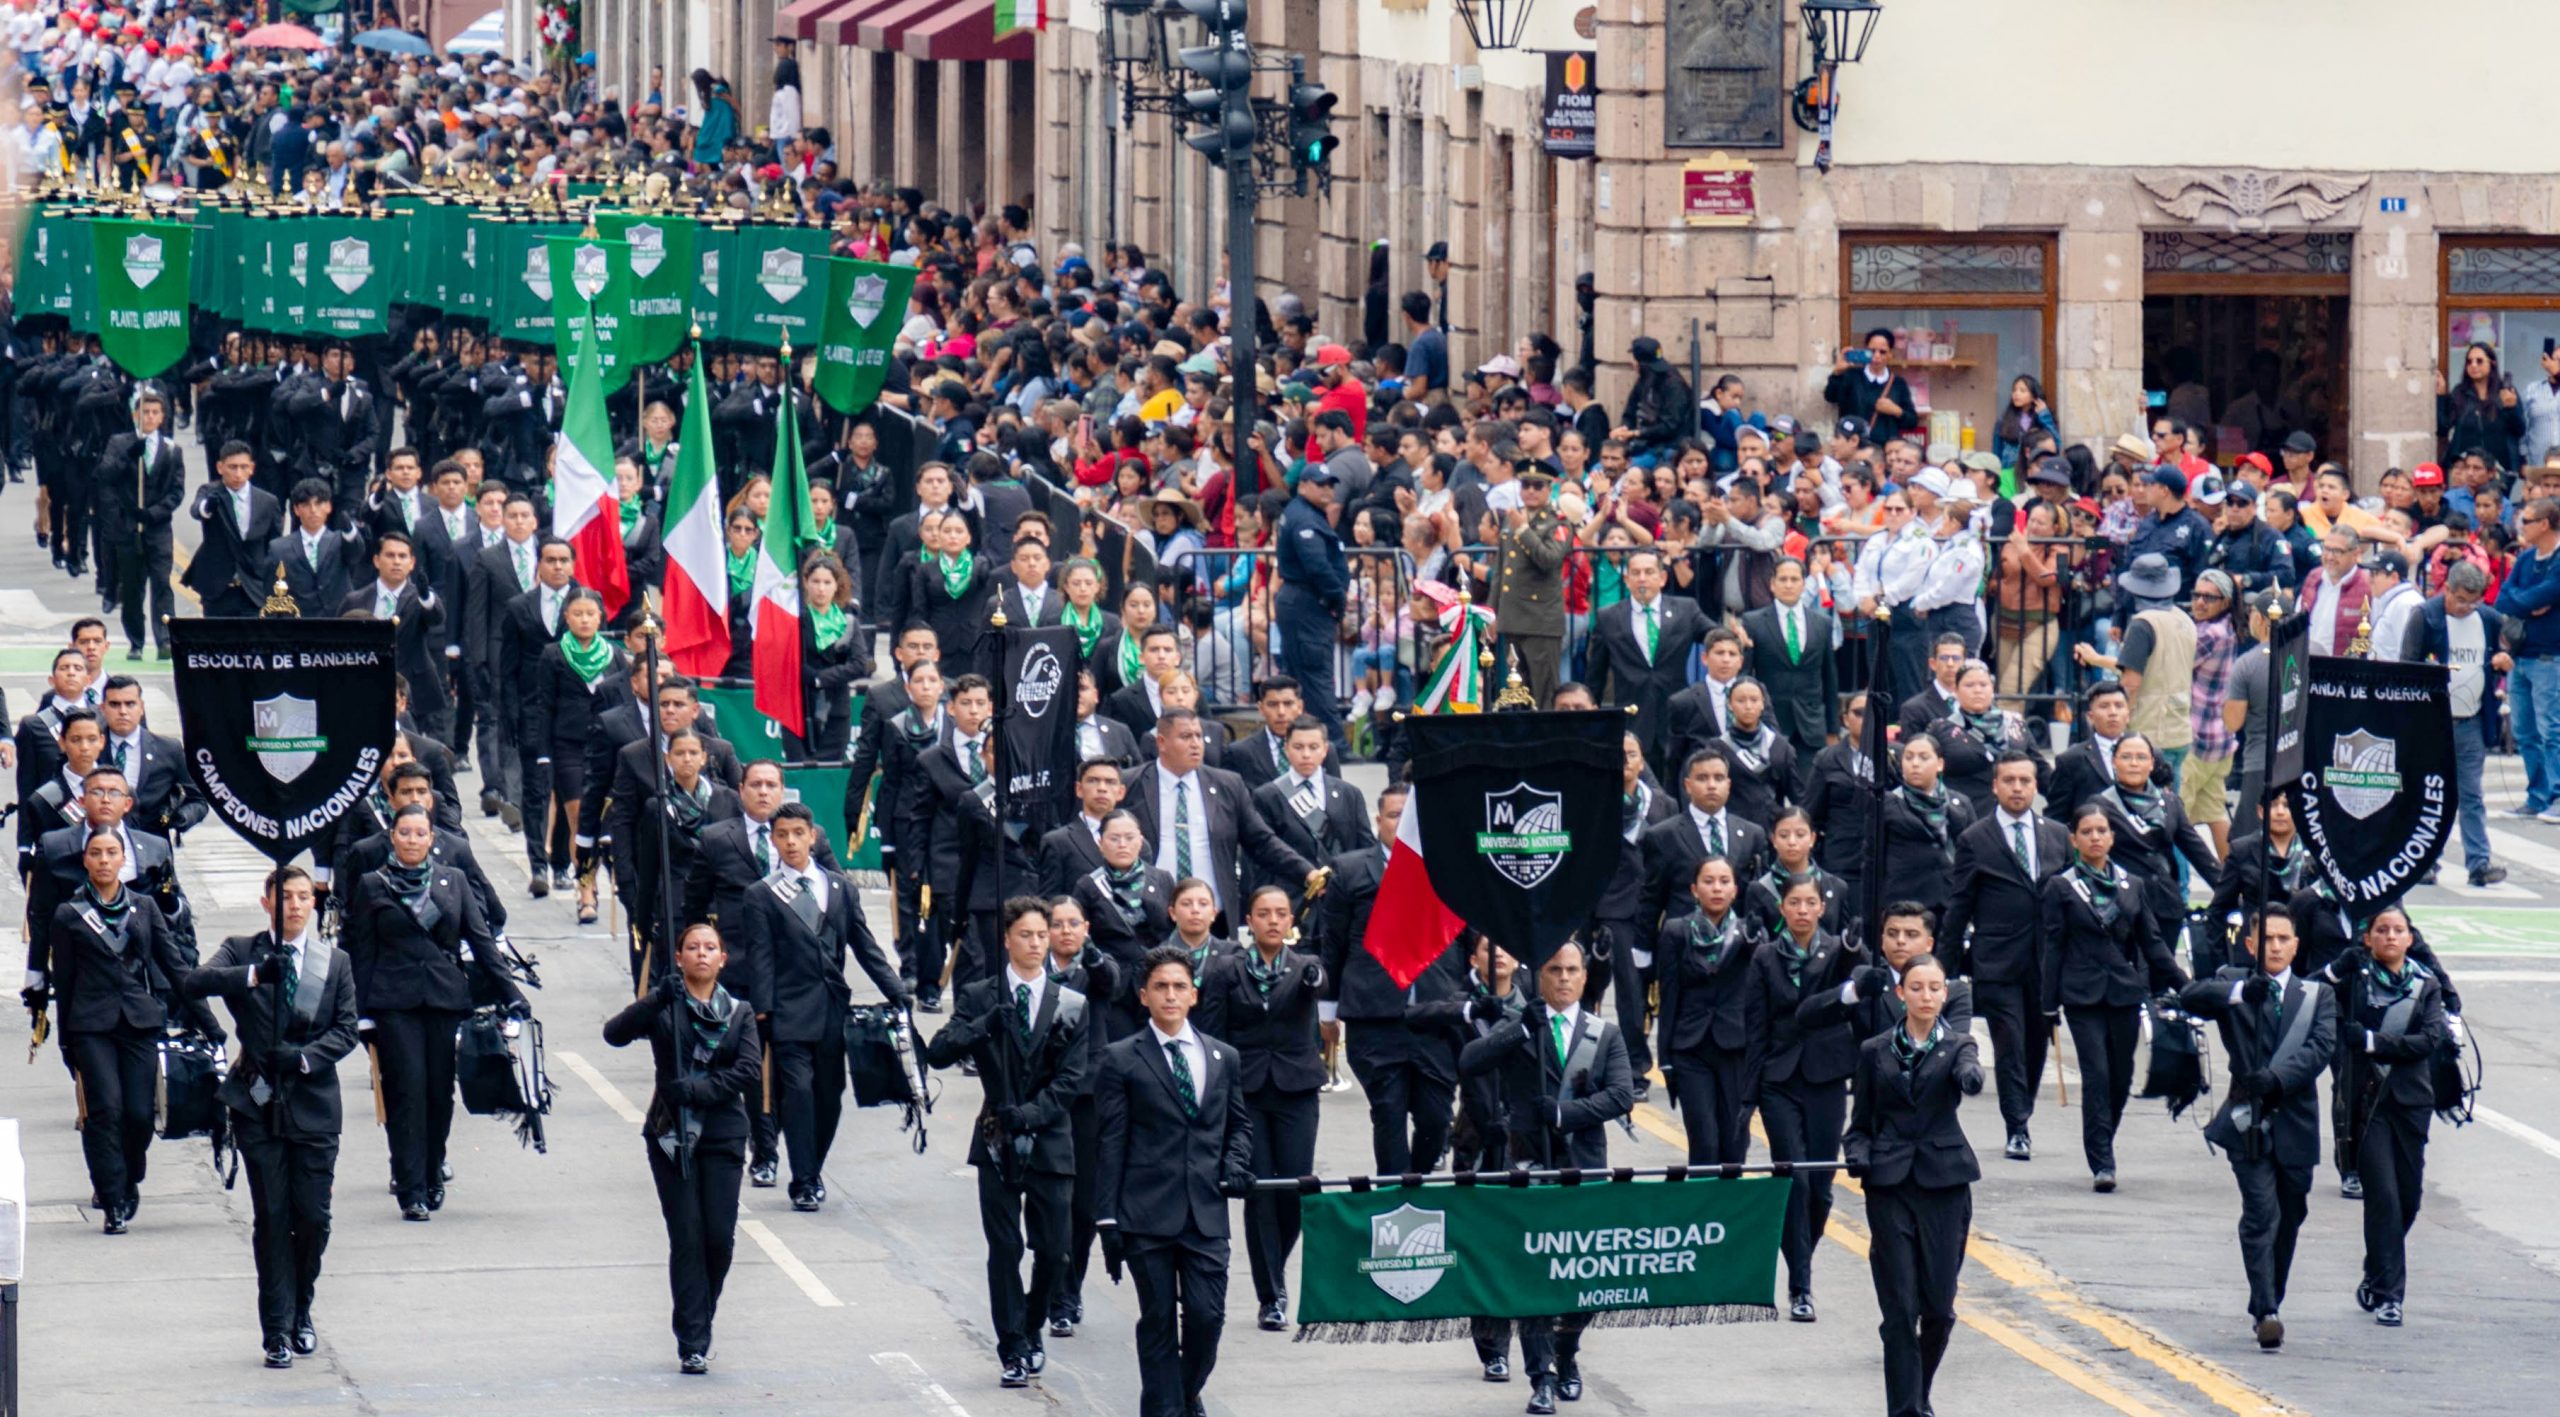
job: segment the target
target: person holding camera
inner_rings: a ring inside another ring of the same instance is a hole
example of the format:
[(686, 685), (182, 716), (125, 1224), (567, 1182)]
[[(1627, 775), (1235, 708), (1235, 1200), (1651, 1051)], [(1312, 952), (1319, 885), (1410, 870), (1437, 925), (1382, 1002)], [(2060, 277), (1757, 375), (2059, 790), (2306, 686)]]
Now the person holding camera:
[[(925, 1048), (925, 1060), (936, 1068), (974, 1060), (984, 1095), (967, 1156), (977, 1173), (982, 1225), (987, 1242), (990, 1301), (1004, 1388), (1025, 1387), (1046, 1365), (1041, 1326), (1067, 1266), (1076, 1162), (1072, 1120), (1088, 1092), (1090, 1007), (1085, 995), (1049, 975), (1051, 908), (1037, 897), (1015, 895), (1002, 903), (999, 935), (1007, 964), (994, 976), (961, 984), (952, 1022), (938, 1030)], [(1025, 1288), (1020, 1264), (1026, 1246), (1034, 1256), (1030, 1283)]]

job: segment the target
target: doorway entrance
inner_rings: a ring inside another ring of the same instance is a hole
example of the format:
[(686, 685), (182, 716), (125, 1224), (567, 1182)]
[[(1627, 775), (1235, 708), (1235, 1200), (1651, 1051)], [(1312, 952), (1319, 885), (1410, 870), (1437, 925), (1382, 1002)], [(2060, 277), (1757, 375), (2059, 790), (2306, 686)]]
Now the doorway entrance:
[(2352, 237), (2342, 233), (2156, 233), (2145, 237), (2144, 388), (2162, 399), (2151, 417), (2177, 416), (2195, 428), (2201, 453), (2225, 469), (2252, 451), (2274, 455), (2291, 432), (2310, 432), (2324, 458), (2341, 457), (2349, 438), (2348, 371)]

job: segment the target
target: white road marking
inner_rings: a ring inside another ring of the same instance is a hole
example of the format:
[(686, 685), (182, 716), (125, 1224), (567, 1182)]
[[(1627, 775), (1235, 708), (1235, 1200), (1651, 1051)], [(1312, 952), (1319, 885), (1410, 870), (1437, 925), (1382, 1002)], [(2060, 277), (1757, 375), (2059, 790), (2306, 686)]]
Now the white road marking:
[(2555, 1160), (2560, 1160), (2560, 1140), (2491, 1108), (2475, 1104), (2474, 1117), (2480, 1122)]
[(881, 1353), (872, 1355), (872, 1360), (893, 1375), (901, 1379), (946, 1417), (969, 1417), (967, 1409), (959, 1403), (910, 1356), (904, 1353)]
[(2493, 857), (2510, 864), (2524, 866), (2546, 875), (2560, 876), (2560, 850), (2493, 825), (2488, 832)]
[(787, 1275), (816, 1306), (824, 1308), (844, 1307), (843, 1303), (761, 1220), (742, 1220), (739, 1227), (777, 1267)]
[(579, 1053), (563, 1050), (555, 1055), (566, 1068), (585, 1082), (623, 1121), (636, 1125), (643, 1122), (644, 1114), (617, 1085), (590, 1064)]

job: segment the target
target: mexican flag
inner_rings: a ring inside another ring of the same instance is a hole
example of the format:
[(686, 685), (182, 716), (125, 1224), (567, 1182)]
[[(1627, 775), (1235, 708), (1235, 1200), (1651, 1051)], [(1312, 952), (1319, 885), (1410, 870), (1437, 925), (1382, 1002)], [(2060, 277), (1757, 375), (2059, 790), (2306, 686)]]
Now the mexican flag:
[(577, 357), (570, 377), (562, 428), (555, 445), (553, 534), (569, 542), (576, 554), (576, 580), (601, 594), (608, 617), (619, 613), (631, 595), (622, 539), (620, 509), (612, 474), (613, 453), (590, 320), (578, 320)]
[(801, 689), (799, 563), (805, 548), (817, 544), (805, 465), (794, 405), (786, 386), (780, 401), (769, 510), (760, 544), (754, 586), (753, 671), (756, 709), (798, 736), (806, 736)]
[(1410, 786), (1390, 851), (1388, 863), (1368, 920), (1363, 945), (1401, 989), (1409, 986), (1445, 951), (1462, 926), (1462, 918), (1444, 904), (1432, 885), (1422, 852), (1418, 786)]
[(698, 347), (691, 371), (675, 467), (667, 491), (664, 538), (667, 561), (663, 593), (666, 648), (680, 672), (698, 679), (718, 676), (732, 652), (728, 618), (729, 587), (721, 508), (714, 465), (714, 443), (702, 354)]
[(1484, 639), (1491, 626), (1491, 613), (1467, 604), (1454, 603), (1440, 613), (1439, 626), (1454, 634), (1416, 700), (1415, 713), (1455, 712), (1463, 713), (1480, 712), (1486, 707), (1481, 659)]
[(998, 40), (1021, 30), (1043, 31), (1047, 28), (1050, 15), (1050, 0), (995, 0), (993, 34)]

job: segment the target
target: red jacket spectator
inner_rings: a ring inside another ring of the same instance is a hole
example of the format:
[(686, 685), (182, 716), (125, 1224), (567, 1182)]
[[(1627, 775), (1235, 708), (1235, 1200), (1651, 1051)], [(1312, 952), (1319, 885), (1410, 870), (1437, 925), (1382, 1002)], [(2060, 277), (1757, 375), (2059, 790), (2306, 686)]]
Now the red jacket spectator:
[[(1365, 440), (1368, 414), (1367, 389), (1345, 371), (1317, 399), (1317, 411), (1340, 409), (1351, 420), (1354, 440)], [(1313, 362), (1320, 371), (1348, 364), (1351, 358), (1348, 349), (1336, 343), (1318, 347)]]

